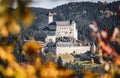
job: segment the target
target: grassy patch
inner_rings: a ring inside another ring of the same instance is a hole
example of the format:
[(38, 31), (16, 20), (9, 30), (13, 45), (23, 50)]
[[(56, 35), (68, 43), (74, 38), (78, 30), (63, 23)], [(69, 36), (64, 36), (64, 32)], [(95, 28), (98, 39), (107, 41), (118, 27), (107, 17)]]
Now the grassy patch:
[(69, 68), (77, 72), (78, 73), (82, 72), (84, 70), (90, 70), (94, 72), (103, 73), (105, 72), (102, 65), (100, 64), (93, 64), (89, 61), (78, 61), (74, 62), (74, 64), (68, 66), (68, 68)]
[(75, 59), (73, 55), (67, 53), (65, 54), (59, 54), (58, 57), (61, 56), (63, 60), (64, 59), (73, 60)]

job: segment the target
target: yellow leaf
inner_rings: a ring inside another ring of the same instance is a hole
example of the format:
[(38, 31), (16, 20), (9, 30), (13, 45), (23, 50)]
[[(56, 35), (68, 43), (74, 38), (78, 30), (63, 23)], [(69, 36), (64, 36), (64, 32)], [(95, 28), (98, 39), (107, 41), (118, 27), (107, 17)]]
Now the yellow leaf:
[(10, 67), (8, 67), (5, 71), (6, 76), (10, 77), (14, 76), (14, 70)]
[(50, 62), (48, 62), (44, 65), (43, 65), (41, 69), (41, 73), (40, 73), (42, 78), (57, 78), (58, 74), (58, 72), (56, 68), (56, 65), (53, 63), (49, 61)]
[(16, 21), (11, 19), (10, 23), (8, 27), (9, 32), (13, 34), (19, 34), (21, 30), (20, 26), (16, 23)]
[(107, 62), (107, 64), (105, 64), (104, 69), (106, 71), (110, 71), (110, 66)]
[(2, 47), (0, 47), (0, 57), (2, 60), (6, 60), (7, 59), (7, 55), (5, 51), (4, 51)]
[(22, 20), (25, 26), (30, 26), (31, 25), (34, 18), (32, 14), (30, 13), (28, 13)]
[(6, 26), (2, 27), (0, 31), (0, 35), (6, 37), (9, 35), (9, 32)]
[(0, 29), (5, 26), (5, 24), (7, 21), (7, 16), (6, 15), (1, 17), (0, 18)]
[(41, 51), (42, 47), (40, 43), (33, 41), (28, 41), (30, 42), (26, 42), (23, 46), (23, 49), (28, 58), (35, 58), (33, 57), (37, 56), (37, 54)]

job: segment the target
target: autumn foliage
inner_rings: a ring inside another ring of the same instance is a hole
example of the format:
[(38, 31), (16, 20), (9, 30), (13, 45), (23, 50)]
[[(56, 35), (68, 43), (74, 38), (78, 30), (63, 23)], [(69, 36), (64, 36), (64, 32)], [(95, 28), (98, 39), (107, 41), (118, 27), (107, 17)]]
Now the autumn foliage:
[(23, 45), (23, 49), (25, 53), (28, 58), (33, 58), (38, 55), (42, 48), (41, 44), (37, 42), (31, 40), (31, 41), (28, 42)]
[[(93, 31), (91, 35), (92, 35), (96, 36), (97, 40), (97, 50), (99, 58), (99, 59), (101, 63), (104, 67), (104, 70), (109, 73), (104, 74), (100, 74), (102, 75), (89, 71), (86, 71), (84, 72), (85, 76), (85, 78), (92, 78), (97, 75), (98, 76), (101, 78), (116, 78), (120, 77), (120, 71), (119, 73), (120, 67), (119, 69), (120, 63), (120, 56), (118, 51), (117, 53), (116, 47), (113, 45), (111, 44), (114, 44), (118, 46), (119, 48), (120, 44), (119, 46), (120, 42), (119, 41), (120, 37), (119, 32), (120, 34), (119, 30), (119, 26), (117, 26), (113, 28), (113, 32), (112, 35), (109, 35), (111, 32), (109, 28), (107, 29), (103, 29), (99, 30), (98, 31), (99, 27), (95, 21), (93, 24), (94, 25), (89, 26)], [(87, 75), (87, 73), (91, 75), (89, 77), (85, 75)], [(104, 58), (109, 58), (109, 60), (105, 60)]]

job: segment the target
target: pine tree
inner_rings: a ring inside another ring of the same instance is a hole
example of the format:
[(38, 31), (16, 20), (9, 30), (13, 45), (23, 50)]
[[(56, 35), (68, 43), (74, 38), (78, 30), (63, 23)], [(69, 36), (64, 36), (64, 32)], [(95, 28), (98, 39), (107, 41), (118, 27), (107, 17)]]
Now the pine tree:
[(59, 56), (57, 62), (57, 63), (59, 66), (63, 66), (63, 61), (61, 57), (62, 56)]

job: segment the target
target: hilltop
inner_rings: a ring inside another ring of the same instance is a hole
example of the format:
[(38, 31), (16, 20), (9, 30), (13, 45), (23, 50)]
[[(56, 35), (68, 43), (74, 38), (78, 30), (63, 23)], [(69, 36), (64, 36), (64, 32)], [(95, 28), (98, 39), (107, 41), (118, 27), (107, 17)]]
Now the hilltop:
[(46, 19), (47, 19), (46, 14), (50, 11), (56, 14), (57, 15), (54, 15), (55, 20), (69, 20), (73, 19), (77, 23), (78, 35), (79, 39), (83, 40), (87, 40), (89, 41), (93, 40), (91, 36), (90, 35), (89, 29), (88, 28), (89, 24), (90, 24), (94, 21), (96, 21), (100, 29), (102, 29), (111, 28), (119, 25), (119, 22), (117, 14), (118, 12), (118, 6), (120, 3), (120, 1), (116, 1), (118, 2), (108, 3), (104, 3), (100, 2), (96, 3), (88, 2), (77, 2), (69, 3), (64, 5), (58, 6), (55, 8), (51, 9), (35, 8), (31, 8), (34, 15), (35, 15), (35, 19), (31, 27), (27, 30), (22, 33), (23, 36), (21, 36), (25, 39), (31, 39), (29, 38), (34, 37), (35, 39), (44, 41), (44, 38), (46, 35), (42, 29), (47, 26)]

